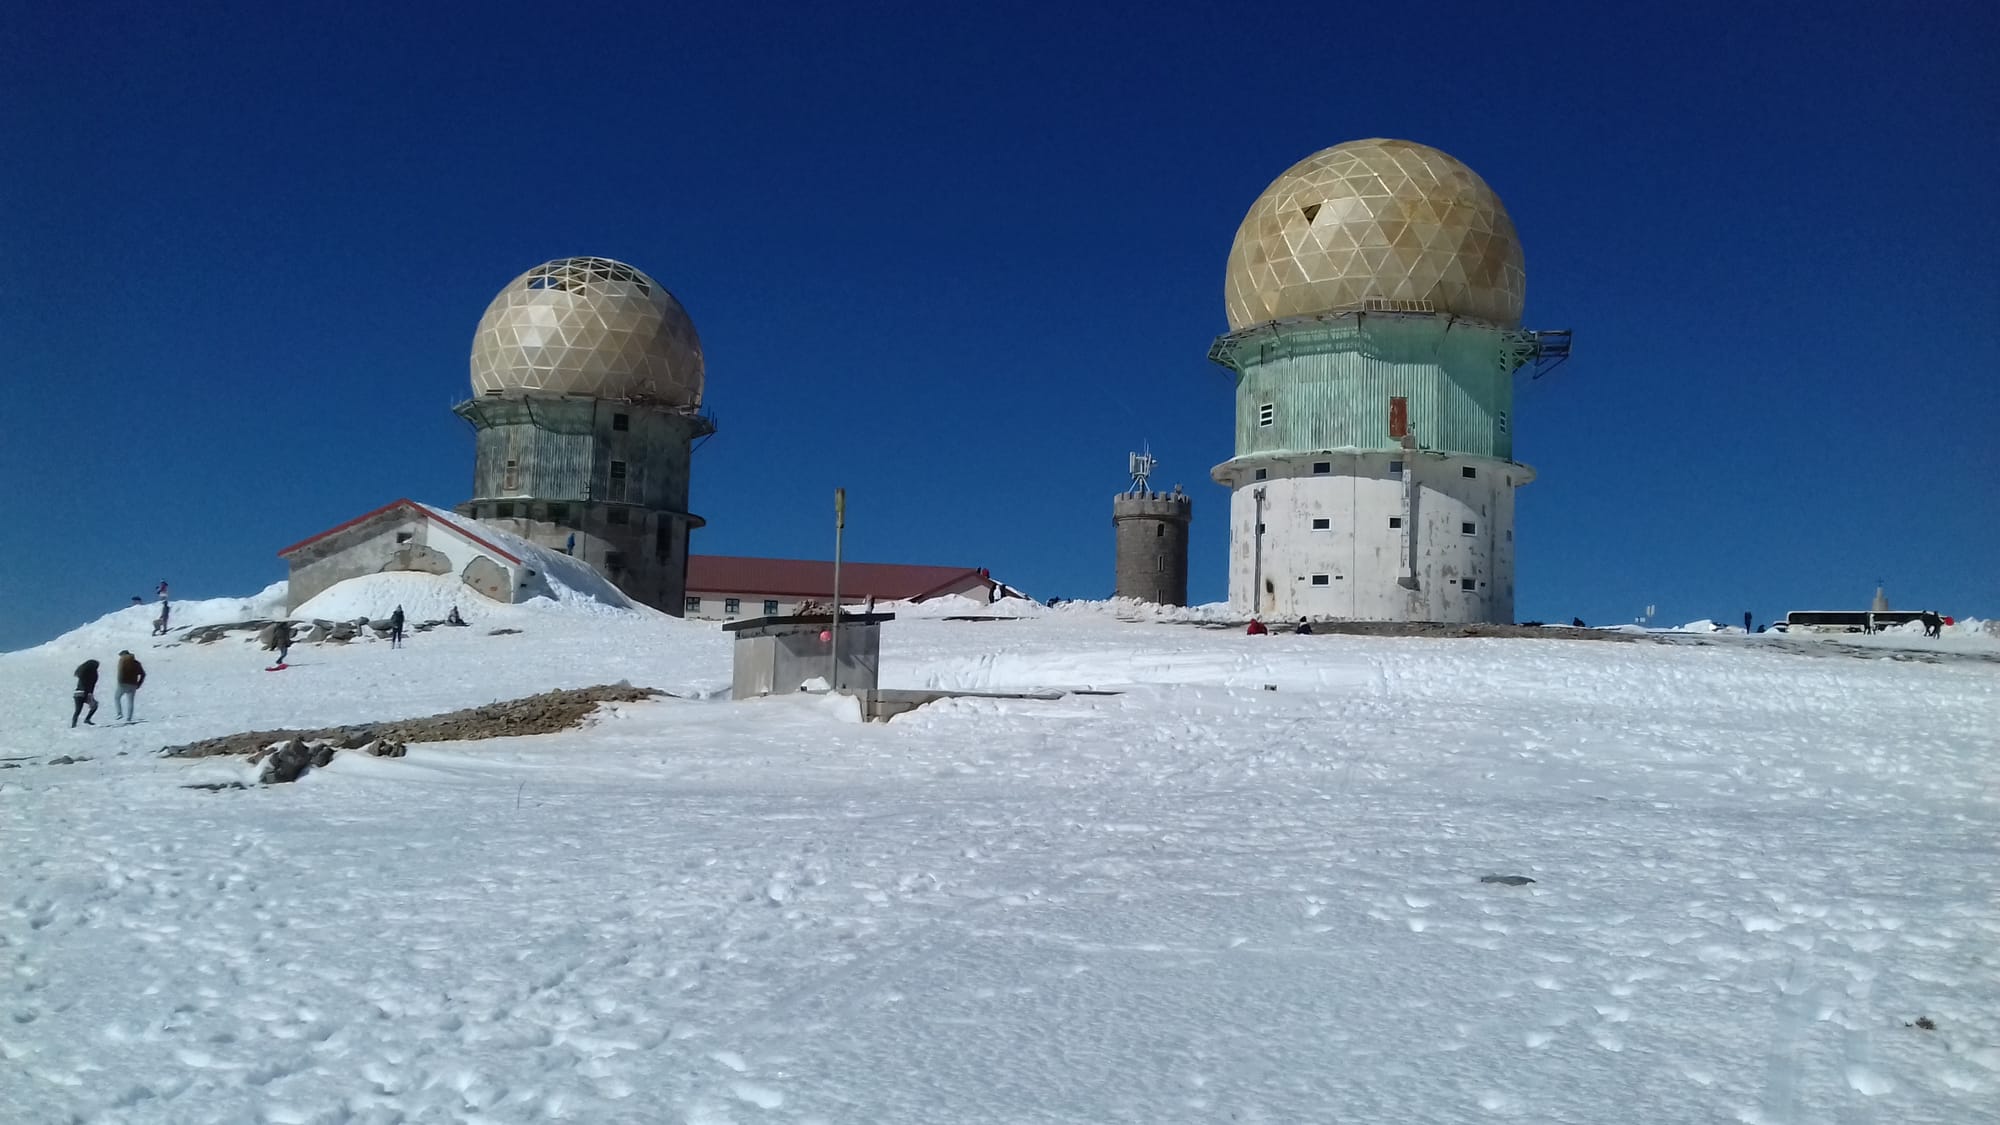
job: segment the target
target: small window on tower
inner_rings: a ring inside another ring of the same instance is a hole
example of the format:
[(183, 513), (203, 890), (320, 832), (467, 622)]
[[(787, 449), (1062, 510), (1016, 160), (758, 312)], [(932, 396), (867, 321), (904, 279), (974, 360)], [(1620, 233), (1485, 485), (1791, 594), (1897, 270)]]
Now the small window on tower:
[(1326, 475), (1330, 474), (1331, 468), (1330, 462), (1314, 462), (1312, 468), (1314, 475)]
[(509, 459), (505, 461), (502, 486), (504, 490), (512, 491), (518, 488), (518, 460)]
[(513, 518), (515, 507), (512, 503), (500, 503), (495, 506), (494, 514), (496, 518), (507, 519)]
[(613, 571), (618, 571), (624, 568), (623, 554), (619, 552), (607, 552), (604, 557), (604, 562), (607, 569)]
[(1497, 415), (1498, 429), (1501, 434), (1506, 434), (1508, 431), (1508, 416), (1506, 411), (1500, 411)]
[(566, 523), (569, 518), (569, 512), (566, 504), (549, 504), (548, 511), (548, 521), (554, 523)]
[(1267, 480), (1268, 470), (1260, 468), (1255, 470), (1253, 479), (1257, 481), (1262, 481)]
[(1460, 580), (1461, 589), (1468, 592), (1475, 591), (1477, 584), (1475, 578), (1465, 578)]
[(1464, 466), (1461, 470), (1461, 477), (1468, 479), (1476, 479), (1478, 474), (1476, 467), (1470, 466)]
[(1267, 402), (1260, 405), (1259, 410), (1259, 427), (1271, 427), (1275, 421), (1275, 403)]
[(1398, 477), (1402, 476), (1405, 470), (1404, 463), (1402, 460), (1390, 460), (1388, 467), (1388, 475), (1394, 477)]
[(614, 413), (612, 417), (612, 429), (615, 431), (629, 431), (629, 415), (624, 413)]
[(1403, 523), (1402, 518), (1398, 516), (1393, 516), (1388, 518), (1388, 526), (1392, 529), (1398, 529), (1402, 527)]
[(1165, 524), (1158, 524), (1156, 527), (1156, 538), (1163, 538), (1164, 536)]
[(1330, 518), (1316, 518), (1312, 520), (1312, 529), (1316, 531), (1323, 531), (1330, 530)]
[(1475, 535), (1477, 531), (1475, 522), (1462, 522), (1461, 527), (1462, 534), (1467, 535)]
[(622, 507), (613, 507), (608, 509), (606, 514), (607, 522), (612, 525), (627, 525), (629, 521), (629, 513), (627, 509)]
[(614, 460), (610, 462), (608, 484), (609, 499), (616, 501), (624, 501), (626, 497), (626, 462)]
[(1330, 584), (1330, 579), (1328, 574), (1315, 574), (1311, 576), (1311, 585), (1318, 587), (1327, 586)]
[(657, 561), (664, 562), (668, 560), (671, 554), (672, 540), (672, 522), (663, 520), (656, 528), (655, 547)]

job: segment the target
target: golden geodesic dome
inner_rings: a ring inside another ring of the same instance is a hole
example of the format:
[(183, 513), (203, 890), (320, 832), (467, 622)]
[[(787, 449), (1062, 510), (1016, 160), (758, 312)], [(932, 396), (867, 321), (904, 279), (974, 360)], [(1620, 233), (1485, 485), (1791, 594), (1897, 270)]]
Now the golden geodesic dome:
[(476, 330), (470, 361), (474, 396), (529, 393), (586, 395), (601, 398), (651, 400), (670, 406), (699, 407), (705, 381), (701, 342), (690, 318), (676, 298), (648, 275), (625, 263), (601, 257), (577, 257), (550, 261), (515, 278), (491, 301)]
[(1271, 320), (1327, 312), (1381, 308), (1447, 313), (1518, 327), (1526, 294), (1523, 251), (1511, 220), (1497, 194), (1470, 168), (1440, 150), (1408, 141), (1378, 138), (1347, 142), (1313, 154), (1286, 170), (1259, 196), (1238, 228), (1226, 268), (1225, 297), (1231, 331)]

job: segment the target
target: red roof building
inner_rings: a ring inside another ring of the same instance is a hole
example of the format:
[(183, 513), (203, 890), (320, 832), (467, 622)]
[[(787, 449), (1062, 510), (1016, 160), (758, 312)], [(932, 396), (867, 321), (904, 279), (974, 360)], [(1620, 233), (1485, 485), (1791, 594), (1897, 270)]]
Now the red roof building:
[[(689, 556), (685, 616), (689, 618), (724, 619), (791, 614), (804, 602), (832, 603), (834, 568), (831, 561), (693, 555)], [(843, 605), (870, 601), (919, 601), (955, 593), (985, 604), (1001, 597), (1021, 595), (992, 579), (984, 568), (843, 562), (840, 568), (840, 599)]]

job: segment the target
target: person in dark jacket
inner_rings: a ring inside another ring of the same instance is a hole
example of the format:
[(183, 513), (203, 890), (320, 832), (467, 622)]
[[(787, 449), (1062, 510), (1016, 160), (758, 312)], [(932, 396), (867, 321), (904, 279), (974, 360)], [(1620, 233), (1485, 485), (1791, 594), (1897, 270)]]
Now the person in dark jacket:
[(121, 650), (117, 673), (118, 682), (114, 697), (114, 704), (118, 717), (128, 722), (136, 721), (136, 692), (143, 685), (146, 674), (142, 665), (129, 650)]
[(403, 608), (398, 604), (390, 616), (390, 637), (392, 648), (399, 647), (403, 638), (405, 616)]
[(1294, 630), (1294, 633), (1300, 635), (1311, 635), (1313, 630), (1307, 618), (1302, 616)]
[(280, 667), (285, 666), (288, 652), (293, 640), (292, 631), (292, 624), (288, 621), (281, 620), (274, 623), (273, 646), (278, 654), (274, 664)]
[(85, 724), (94, 725), (94, 717), (99, 705), (94, 696), (94, 691), (99, 675), (99, 661), (94, 659), (85, 661), (75, 669), (76, 688), (73, 693), (74, 707), (71, 727), (77, 726), (79, 715)]

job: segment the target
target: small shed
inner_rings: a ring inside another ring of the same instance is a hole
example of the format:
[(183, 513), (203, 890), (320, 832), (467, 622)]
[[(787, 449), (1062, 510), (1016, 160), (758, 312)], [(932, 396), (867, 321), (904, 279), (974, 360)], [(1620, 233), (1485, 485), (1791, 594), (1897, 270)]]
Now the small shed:
[(799, 691), (808, 679), (831, 677), (834, 691), (861, 692), (874, 690), (878, 685), (880, 623), (893, 619), (895, 614), (843, 614), (839, 617), (837, 670), (832, 667), (834, 618), (829, 614), (767, 616), (725, 623), (723, 629), (734, 634), (732, 696), (737, 699)]

